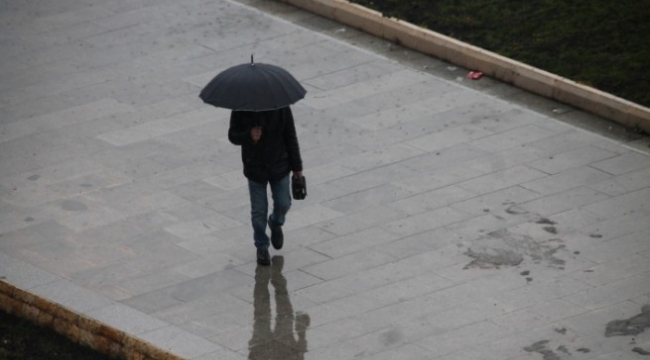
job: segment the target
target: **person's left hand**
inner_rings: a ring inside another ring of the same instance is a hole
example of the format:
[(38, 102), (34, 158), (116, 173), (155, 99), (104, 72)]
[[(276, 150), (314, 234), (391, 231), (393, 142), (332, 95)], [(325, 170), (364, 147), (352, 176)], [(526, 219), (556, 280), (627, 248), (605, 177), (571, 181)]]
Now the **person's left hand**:
[(294, 170), (293, 175), (293, 177), (296, 178), (298, 178), (302, 176), (302, 172), (301, 171), (299, 172), (295, 172)]

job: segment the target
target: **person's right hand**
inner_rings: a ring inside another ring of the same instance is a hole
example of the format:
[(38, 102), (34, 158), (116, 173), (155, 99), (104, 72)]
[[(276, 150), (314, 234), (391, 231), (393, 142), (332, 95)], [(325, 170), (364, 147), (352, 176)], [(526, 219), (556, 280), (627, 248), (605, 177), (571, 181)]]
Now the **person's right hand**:
[(260, 126), (256, 126), (251, 129), (251, 137), (253, 141), (254, 144), (256, 144), (260, 139), (262, 135), (262, 127)]

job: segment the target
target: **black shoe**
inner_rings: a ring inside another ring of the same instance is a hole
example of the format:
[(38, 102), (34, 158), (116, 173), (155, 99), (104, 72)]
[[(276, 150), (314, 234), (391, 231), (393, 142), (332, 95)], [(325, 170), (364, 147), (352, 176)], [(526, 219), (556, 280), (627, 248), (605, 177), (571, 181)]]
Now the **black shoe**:
[(265, 249), (258, 248), (257, 251), (257, 263), (261, 265), (267, 266), (271, 265), (271, 261), (270, 256), (268, 249), (264, 248)]
[(270, 227), (271, 229), (271, 241), (273, 248), (278, 250), (282, 248), (283, 246), (283, 241), (284, 239), (282, 229), (279, 225), (278, 227)]

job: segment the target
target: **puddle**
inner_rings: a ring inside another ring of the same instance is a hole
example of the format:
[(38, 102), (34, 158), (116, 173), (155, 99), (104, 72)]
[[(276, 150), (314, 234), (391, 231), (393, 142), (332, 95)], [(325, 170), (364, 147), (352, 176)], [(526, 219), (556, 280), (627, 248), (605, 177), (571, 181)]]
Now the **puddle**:
[(646, 304), (641, 308), (641, 313), (631, 318), (622, 320), (616, 320), (609, 322), (606, 326), (605, 336), (607, 337), (618, 336), (637, 335), (643, 332), (648, 328), (650, 328), (650, 305)]
[(646, 356), (650, 355), (650, 351), (648, 351), (642, 348), (638, 347), (634, 347), (632, 350), (632, 351), (641, 355)]
[(501, 266), (518, 266), (523, 260), (523, 256), (511, 250), (497, 249), (485, 249), (484, 252), (475, 252), (469, 248), (464, 254), (475, 259), (463, 268), (466, 269), (476, 267), (484, 269), (491, 268), (498, 268)]
[[(527, 257), (536, 263), (544, 263), (551, 267), (563, 269), (566, 262), (556, 256), (559, 251), (566, 249), (565, 245), (561, 244), (562, 239), (551, 239), (547, 241), (540, 242), (536, 241), (530, 236), (511, 233), (505, 229), (491, 232), (475, 241), (474, 243), (464, 254), (474, 259), (470, 263), (465, 266), (465, 269), (472, 268), (499, 268), (503, 266), (515, 266), (520, 265)], [(526, 274), (522, 273), (522, 277), (530, 274)]]
[(553, 350), (547, 349), (547, 345), (549, 342), (549, 340), (543, 340), (535, 343), (529, 346), (522, 348), (528, 352), (534, 352), (538, 353), (542, 355), (544, 360), (562, 360)]
[[(310, 319), (308, 314), (294, 311), (287, 289), (287, 282), (282, 272), (284, 261), (283, 256), (273, 256), (271, 266), (257, 266), (255, 274), (254, 299), (254, 308), (253, 313), (254, 321), (252, 337), (249, 342), (249, 359), (303, 359), (307, 350), (306, 332), (310, 324)], [(275, 311), (271, 311), (273, 301), (275, 305)], [(270, 290), (269, 285), (273, 288), (273, 298)], [(275, 312), (275, 318), (271, 314)]]
[(556, 225), (557, 223), (547, 218), (541, 218), (535, 222), (538, 224), (549, 225)]
[(553, 226), (546, 226), (542, 228), (544, 229), (544, 230), (552, 234), (557, 234), (557, 228)]
[[(557, 360), (568, 359), (572, 354), (570, 349), (565, 345), (559, 345), (555, 351), (549, 348), (550, 342), (549, 340), (541, 340), (529, 346), (523, 348), (526, 352), (533, 353), (537, 353), (542, 355), (544, 360)], [(589, 353), (592, 351), (587, 348), (582, 347), (574, 350), (577, 352), (584, 353)], [(560, 353), (565, 355), (563, 358)]]
[(400, 331), (396, 329), (391, 329), (391, 330), (384, 332), (380, 335), (380, 342), (384, 345), (388, 347), (392, 346), (398, 343), (402, 340), (403, 337)]

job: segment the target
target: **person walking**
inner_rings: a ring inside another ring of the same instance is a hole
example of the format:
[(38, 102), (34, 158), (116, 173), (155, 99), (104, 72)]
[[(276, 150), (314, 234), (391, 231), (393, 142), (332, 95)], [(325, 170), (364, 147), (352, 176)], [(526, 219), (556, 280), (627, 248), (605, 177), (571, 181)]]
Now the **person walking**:
[[(256, 111), (232, 111), (228, 136), (230, 142), (241, 147), (241, 157), (243, 164), (243, 172), (248, 181), (251, 209), (251, 221), (253, 229), (254, 244), (257, 249), (257, 262), (261, 265), (270, 265), (269, 243), (276, 249), (282, 249), (284, 241), (284, 236), (282, 230), (286, 216), (291, 206), (290, 176), (301, 177), (303, 168), (299, 145), (292, 113), (289, 105), (276, 110)], [(273, 203), (271, 215), (268, 216), (269, 205), (267, 191), (270, 186)], [(271, 231), (270, 239), (266, 232), (267, 225)]]

